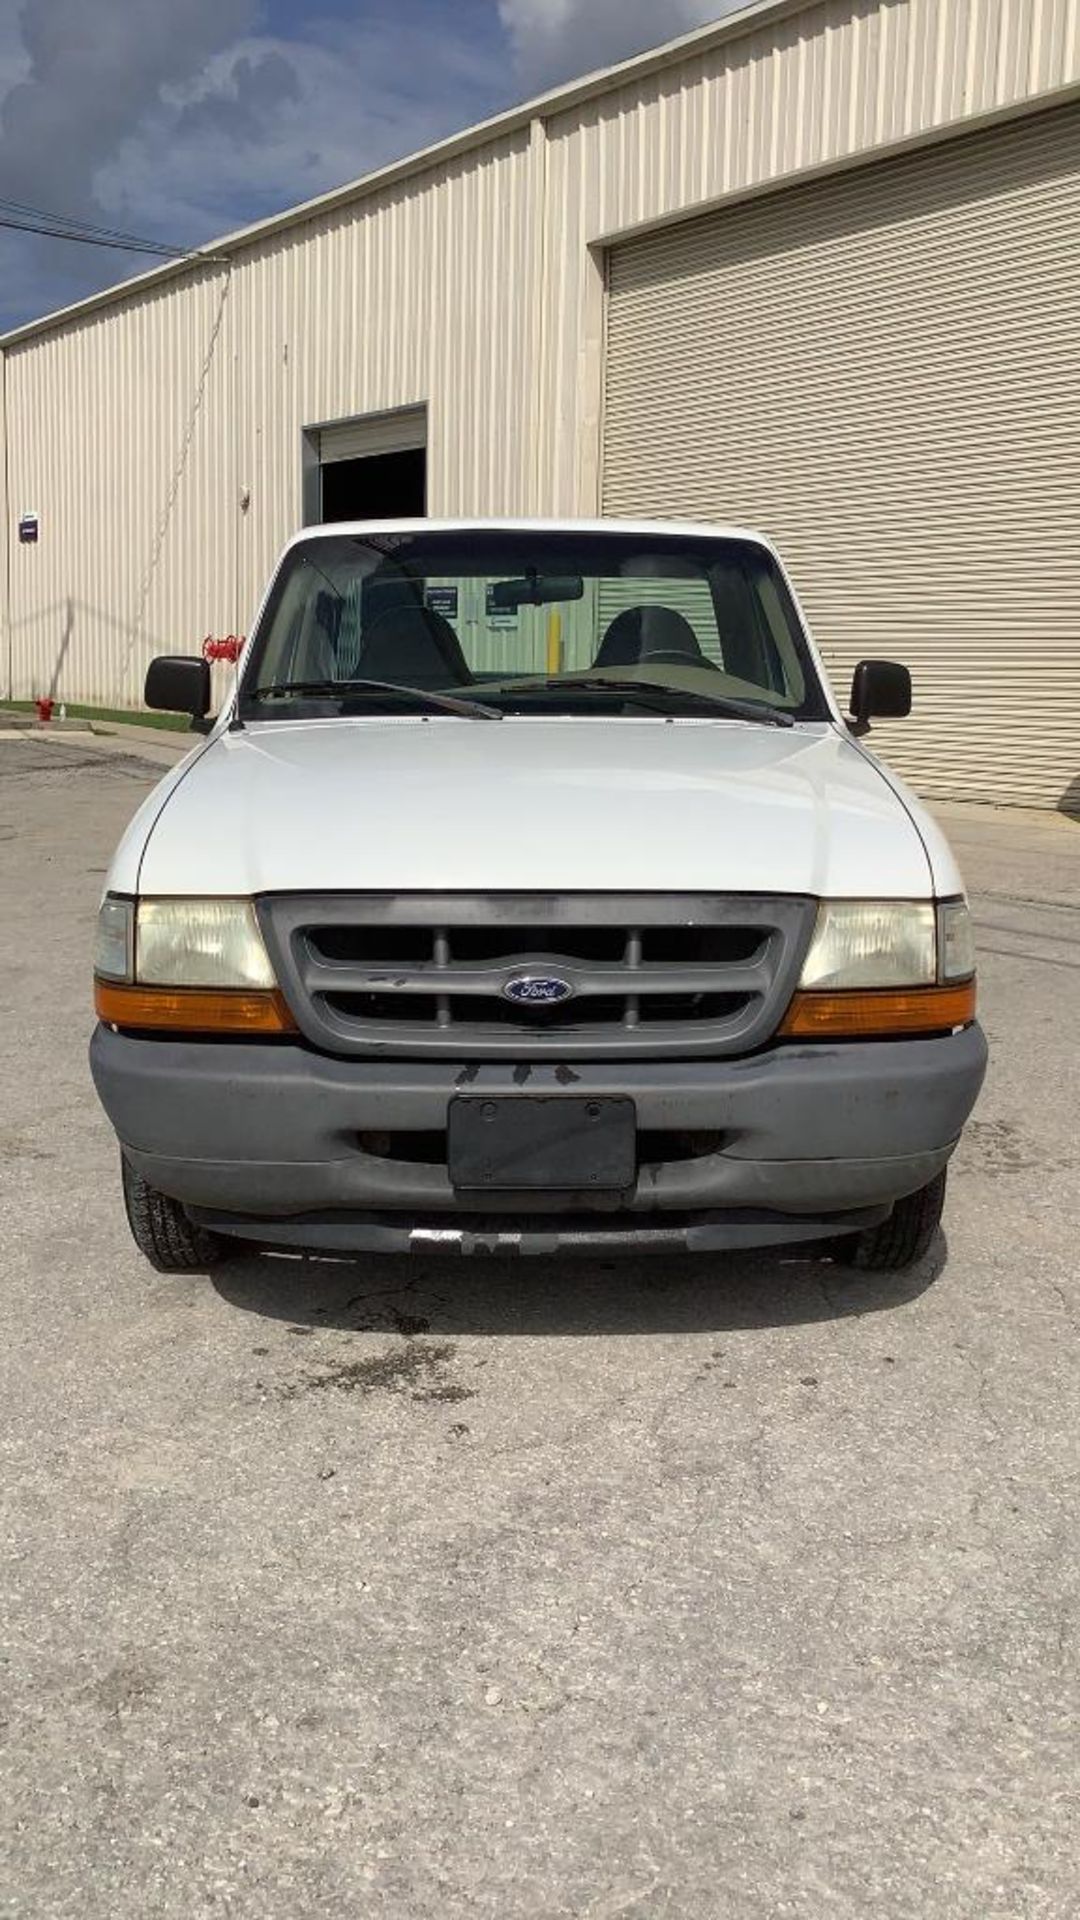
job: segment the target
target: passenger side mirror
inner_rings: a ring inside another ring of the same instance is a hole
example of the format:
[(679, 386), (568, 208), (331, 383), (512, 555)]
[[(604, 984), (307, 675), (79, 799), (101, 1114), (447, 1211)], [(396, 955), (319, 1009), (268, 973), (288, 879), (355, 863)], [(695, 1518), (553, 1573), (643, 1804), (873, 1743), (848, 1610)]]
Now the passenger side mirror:
[(867, 732), (871, 719), (898, 719), (907, 717), (912, 709), (912, 681), (908, 668), (900, 663), (884, 660), (863, 660), (855, 667), (850, 703), (854, 732)]
[(164, 656), (153, 659), (147, 671), (144, 693), (145, 706), (157, 710), (190, 714), (194, 730), (207, 731), (206, 719), (211, 703), (211, 671), (207, 660), (197, 656)]

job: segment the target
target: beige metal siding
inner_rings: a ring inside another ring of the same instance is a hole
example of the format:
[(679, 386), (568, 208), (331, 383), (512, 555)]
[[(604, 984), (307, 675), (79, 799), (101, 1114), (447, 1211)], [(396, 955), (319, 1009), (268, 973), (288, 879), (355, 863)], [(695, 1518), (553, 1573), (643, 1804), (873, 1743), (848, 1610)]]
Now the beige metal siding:
[(1080, 804), (1080, 106), (1072, 106), (793, 192), (777, 195), (615, 249), (611, 261), (604, 507), (608, 513), (654, 513), (728, 519), (762, 527), (779, 542), (840, 692), (858, 657), (881, 655), (909, 660), (916, 680), (918, 713), (902, 727), (881, 728), (874, 741), (924, 792), (1035, 804)]
[(534, 311), (535, 203), (529, 177), (533, 163), (527, 131), (459, 158), (431, 177), (412, 181), (247, 249), (234, 264), (158, 284), (7, 350), (9, 461), (15, 501), (42, 514), (39, 545), (20, 548), (10, 536), (13, 692), (25, 698), (52, 687), (62, 697), (110, 705), (139, 703), (146, 662), (155, 651), (191, 651), (207, 636), (247, 630), (275, 556), (301, 523), (302, 433), (310, 424), (427, 404), (429, 497), (432, 513), (528, 512), (535, 504), (527, 451), (534, 439), (527, 366)]
[(825, 0), (732, 25), (730, 33), (673, 65), (650, 72), (548, 119), (548, 215), (560, 265), (550, 276), (547, 346), (541, 367), (542, 493), (555, 512), (593, 512), (599, 498), (601, 363), (601, 284), (588, 251), (590, 244), (731, 196), (755, 193), (808, 169), (841, 167), (881, 146), (927, 137), (935, 130), (1014, 107), (1041, 93), (1080, 83), (1080, 0)]
[[(873, 150), (1080, 83), (1080, 0), (821, 0), (762, 11), (718, 25), (676, 53), (649, 59), (480, 132), (467, 148), (439, 153), (232, 244), (233, 266), (177, 269), (9, 343), (7, 352), (9, 502), (2, 532), (11, 558), (10, 651), (17, 694), (53, 685), (68, 698), (137, 701), (147, 654), (247, 627), (276, 551), (301, 522), (301, 429), (314, 424), (422, 404), (428, 408), (428, 493), (433, 513), (592, 513), (598, 505), (604, 296), (595, 245), (639, 224), (681, 216), (721, 198), (764, 190), (806, 168), (842, 166)], [(24, 505), (41, 512), (40, 545), (19, 549), (13, 522)]]
[(9, 458), (15, 513), (29, 506), (41, 515), (36, 545), (10, 544), (14, 693), (27, 698), (44, 692), (103, 705), (127, 705), (140, 700), (144, 663), (156, 651), (194, 651), (208, 632), (226, 633), (234, 623), (238, 528), (236, 476), (234, 447), (220, 425), (230, 417), (233, 367), (227, 343), (231, 291), (228, 272), (212, 268), (186, 283), (182, 300), (160, 290), (43, 339), (34, 349), (12, 349), (7, 368)]

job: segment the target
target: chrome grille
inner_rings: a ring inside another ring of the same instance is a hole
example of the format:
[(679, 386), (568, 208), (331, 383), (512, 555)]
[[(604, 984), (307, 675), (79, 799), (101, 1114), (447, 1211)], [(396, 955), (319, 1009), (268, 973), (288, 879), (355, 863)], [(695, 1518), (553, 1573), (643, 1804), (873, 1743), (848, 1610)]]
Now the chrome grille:
[[(537, 1059), (749, 1052), (770, 1038), (793, 990), (811, 935), (816, 903), (802, 897), (733, 895), (467, 896), (462, 895), (270, 895), (259, 902), (260, 921), (283, 989), (304, 1036), (323, 1051), (345, 1054)], [(522, 1004), (506, 997), (506, 986), (523, 974), (558, 979), (571, 995), (553, 1006)]]

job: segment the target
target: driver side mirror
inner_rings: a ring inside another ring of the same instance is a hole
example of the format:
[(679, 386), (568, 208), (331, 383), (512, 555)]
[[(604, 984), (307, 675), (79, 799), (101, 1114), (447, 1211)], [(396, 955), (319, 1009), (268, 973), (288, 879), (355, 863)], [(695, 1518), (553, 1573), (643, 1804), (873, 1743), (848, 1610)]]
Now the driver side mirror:
[(911, 675), (907, 667), (899, 663), (885, 660), (863, 660), (855, 667), (850, 703), (854, 732), (865, 734), (872, 719), (899, 719), (909, 717), (913, 701)]
[(210, 729), (206, 718), (211, 704), (211, 671), (207, 660), (197, 656), (163, 656), (152, 660), (147, 671), (143, 698), (147, 707), (157, 710), (190, 714), (194, 730), (206, 732)]

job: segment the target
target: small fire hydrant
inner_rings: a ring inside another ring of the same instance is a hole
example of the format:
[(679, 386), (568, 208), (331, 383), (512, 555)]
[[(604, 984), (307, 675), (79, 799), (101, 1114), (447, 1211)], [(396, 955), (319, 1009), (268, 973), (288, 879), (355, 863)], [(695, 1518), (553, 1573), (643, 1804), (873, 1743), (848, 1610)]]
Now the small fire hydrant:
[(46, 723), (51, 722), (54, 704), (53, 698), (48, 696), (38, 696), (35, 701), (39, 722)]
[(245, 636), (231, 634), (223, 638), (218, 638), (208, 635), (203, 643), (202, 649), (203, 657), (212, 664), (216, 662), (228, 662), (234, 664), (238, 661), (246, 640)]

